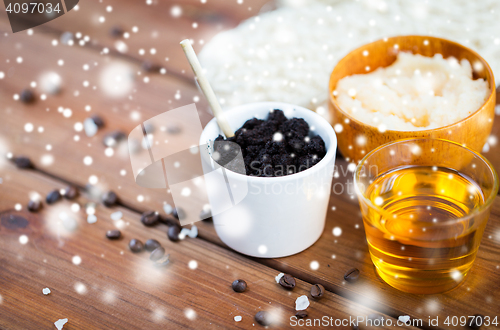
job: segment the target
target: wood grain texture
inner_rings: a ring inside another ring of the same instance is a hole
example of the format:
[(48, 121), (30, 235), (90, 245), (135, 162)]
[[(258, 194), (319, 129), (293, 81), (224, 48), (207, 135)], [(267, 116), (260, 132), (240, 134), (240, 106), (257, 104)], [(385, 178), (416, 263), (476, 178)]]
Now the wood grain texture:
[[(64, 329), (111, 329), (248, 328), (255, 324), (253, 317), (260, 310), (275, 312), (279, 315), (275, 328), (286, 328), (294, 311), (295, 299), (301, 295), (309, 295), (311, 284), (299, 280), (294, 291), (286, 291), (273, 280), (279, 272), (249, 259), (197, 238), (173, 243), (166, 238), (165, 226), (145, 227), (140, 223), (138, 214), (121, 207), (109, 209), (99, 204), (96, 208), (97, 223), (90, 224), (86, 222), (85, 205), (90, 201), (84, 194), (75, 201), (62, 200), (52, 205), (45, 204), (40, 213), (30, 213), (25, 209), (30, 193), (37, 192), (43, 196), (53, 189), (59, 189), (65, 186), (34, 171), (19, 171), (9, 164), (1, 164), (0, 175), (3, 179), (0, 202), (1, 217), (0, 236), (0, 264), (0, 328), (5, 329), (52, 329), (52, 323), (61, 318), (70, 319)], [(373, 310), (328, 292), (322, 300), (312, 301), (308, 309), (310, 317), (320, 319), (325, 315), (343, 319), (352, 316), (369, 316)], [(144, 242), (150, 238), (158, 239), (171, 256), (170, 264), (162, 268), (153, 267), (147, 252), (133, 254), (126, 245), (134, 237)], [(231, 288), (232, 281), (239, 278), (246, 280), (250, 288), (244, 293), (235, 293)], [(121, 228), (122, 238), (116, 241), (105, 239), (105, 231)], [(20, 221), (4, 221), (11, 215), (27, 218), (27, 226)], [(111, 220), (110, 213), (122, 211), (122, 220)], [(22, 245), (18, 238), (25, 234), (29, 241)], [(45, 297), (41, 290), (47, 286), (52, 293)], [(71, 205), (76, 203), (81, 207), (77, 212), (71, 211)], [(72, 262), (74, 256), (81, 257), (81, 263), (77, 265)], [(60, 220), (63, 212), (74, 222)], [(194, 259), (197, 263), (197, 269), (190, 269), (189, 264)], [(22, 210), (16, 212), (13, 208), (16, 203), (22, 204)], [(242, 321), (237, 323), (233, 320), (236, 315), (242, 316)], [(188, 318), (190, 309), (194, 311), (194, 319)]]
[[(279, 270), (289, 272), (310, 283), (322, 283), (327, 289), (348, 299), (332, 295), (332, 300), (341, 299), (347, 305), (366, 305), (395, 317), (405, 314), (426, 319), (430, 315), (438, 315), (442, 318), (447, 315), (500, 314), (498, 299), (494, 293), (498, 288), (500, 206), (496, 203), (480, 249), (477, 262), (465, 283), (449, 294), (429, 296), (409, 295), (392, 289), (376, 277), (369, 257), (357, 199), (347, 193), (345, 182), (351, 178), (346, 162), (339, 161), (339, 178), (335, 179), (330, 204), (326, 228), (321, 238), (313, 247), (295, 256), (278, 259), (248, 259), (224, 248), (210, 223), (198, 223), (202, 240), (184, 241), (181, 250), (177, 250), (183, 267), (175, 268), (175, 277), (167, 280), (190, 290), (186, 295), (164, 289), (170, 296), (157, 293), (156, 288), (138, 281), (132, 275), (121, 276), (128, 266), (142, 265), (143, 257), (133, 255), (129, 261), (125, 241), (109, 242), (86, 227), (90, 236), (66, 243), (71, 250), (52, 252), (57, 246), (53, 239), (46, 242), (37, 236), (34, 241), (44, 254), (55, 253), (48, 263), (54, 263), (47, 281), (55, 278), (54, 282), (39, 281), (39, 260), (33, 261), (28, 257), (38, 251), (34, 244), (24, 258), (30, 262), (23, 263), (17, 259), (19, 232), (9, 233), (9, 238), (1, 241), (10, 251), (4, 260), (9, 262), (5, 283), (12, 295), (2, 292), (4, 308), (10, 308), (0, 320), (8, 320), (10, 328), (20, 321), (12, 316), (25, 296), (36, 301), (22, 312), (28, 318), (47, 297), (39, 297), (41, 288), (29, 282), (47, 286), (63, 281), (69, 288), (64, 303), (55, 302), (42, 311), (50, 313), (45, 320), (52, 322), (69, 314), (59, 315), (57, 307), (65, 305), (77, 321), (104, 322), (108, 325), (118, 324), (131, 328), (154, 323), (158, 313), (180, 327), (193, 325), (185, 320), (184, 309), (199, 296), (209, 302), (197, 310), (199, 324), (211, 322), (216, 326), (225, 327), (233, 326), (232, 317), (238, 314), (223, 314), (224, 309), (241, 303), (230, 299), (224, 293), (227, 288), (218, 279), (232, 280), (223, 270), (227, 264), (238, 270), (230, 275), (250, 274), (252, 283), (264, 283), (264, 276), (274, 277)], [(112, 189), (116, 191), (124, 205), (142, 211), (153, 209), (162, 212), (163, 202), (173, 203), (164, 191), (141, 188), (134, 183), (127, 154), (116, 151), (112, 158), (105, 157), (101, 138), (115, 128), (127, 132), (141, 121), (172, 108), (190, 103), (194, 96), (202, 97), (191, 85), (170, 75), (148, 75), (151, 81), (146, 85), (139, 76), (129, 98), (109, 99), (99, 89), (99, 74), (104, 66), (119, 59), (138, 72), (139, 62), (135, 57), (120, 57), (100, 54), (100, 47), (50, 46), (56, 31), (41, 32), (35, 29), (35, 34), (0, 35), (0, 70), (6, 72), (6, 78), (0, 81), (0, 133), (2, 153), (9, 151), (30, 156), (37, 167), (46, 173), (83, 186), (87, 184), (90, 175), (97, 175), (102, 190)], [(63, 77), (64, 87), (61, 94), (26, 106), (11, 97), (37, 79), (38, 74), (49, 69), (56, 70)], [(12, 209), (15, 203), (26, 203), (28, 191), (42, 184), (23, 172), (20, 180), (32, 180), (18, 194), (15, 187), (0, 191), (0, 209)], [(107, 125), (92, 138), (74, 130), (74, 124), (93, 114), (100, 114), (105, 120)], [(198, 253), (204, 258), (198, 269), (210, 269), (201, 291), (193, 291), (191, 283), (200, 279), (189, 277), (194, 271), (186, 271), (186, 263)], [(131, 222), (125, 233), (132, 232), (142, 238), (157, 237), (168, 243), (162, 230), (151, 231), (131, 223), (138, 223), (138, 215), (119, 207)], [(267, 295), (272, 296), (276, 284), (271, 281), (251, 301), (241, 302), (245, 309), (244, 320), (250, 320)], [(124, 294), (117, 300), (124, 309), (123, 313), (99, 302), (98, 308), (93, 305), (102, 296), (108, 297), (107, 287), (124, 289)], [(83, 250), (87, 239), (107, 255), (114, 255), (109, 264), (98, 262), (100, 255)], [(362, 273), (361, 280), (356, 284), (344, 283), (342, 274), (351, 267), (358, 267)], [(87, 297), (97, 297), (78, 306), (80, 296), (73, 287), (77, 279), (88, 287)], [(75, 253), (80, 253), (85, 276), (80, 279), (69, 259)], [(141, 309), (148, 318), (117, 323), (125, 316), (140, 314)], [(187, 302), (165, 312), (163, 306), (178, 298)], [(200, 100), (201, 120), (204, 125), (210, 118), (204, 103)], [(104, 6), (87, 0), (89, 12), (103, 10)], [(290, 309), (293, 303), (274, 297), (273, 303)], [(57, 109), (61, 107), (73, 109), (71, 118), (65, 118)], [(53, 165), (44, 166), (41, 158), (48, 154), (54, 157)], [(139, 46), (147, 50), (158, 45), (155, 41), (147, 40)], [(30, 133), (24, 131), (25, 122), (34, 123), (35, 131)], [(83, 166), (84, 156), (92, 156), (93, 166)], [(89, 21), (77, 22), (79, 15), (69, 16), (83, 29)], [(323, 312), (333, 314), (341, 307), (327, 306)], [(54, 183), (45, 176), (39, 179), (49, 182), (43, 192), (49, 191)], [(109, 211), (100, 207), (100, 218), (109, 219)], [(342, 229), (341, 237), (334, 237), (332, 231), (335, 226)], [(95, 37), (98, 41), (105, 31), (95, 27)], [(130, 117), (134, 111), (140, 112), (141, 118), (135, 121)], [(128, 302), (136, 293), (140, 298), (141, 303)], [(318, 261), (319, 269), (311, 270), (310, 261)], [(89, 311), (105, 310), (97, 319)], [(67, 272), (74, 277), (65, 280), (58, 274)], [(206, 311), (211, 304), (220, 306), (220, 310)], [(112, 273), (110, 286), (102, 274)], [(6, 21), (0, 21), (0, 29), (7, 31)], [(174, 54), (169, 61), (185, 61)], [(79, 317), (78, 310), (83, 308), (88, 314)], [(14, 62), (19, 55), (23, 57), (22, 65)], [(82, 86), (84, 80), (91, 82), (89, 89)], [(84, 64), (91, 64), (88, 72), (81, 69)], [(61, 68), (57, 64), (58, 58), (66, 62)], [(91, 112), (84, 111), (85, 105), (91, 105)], [(38, 126), (44, 127), (44, 133), (37, 133)], [(143, 307), (150, 299), (154, 304)], [(181, 96), (178, 101), (175, 97), (178, 90)], [(27, 271), (30, 277), (24, 277), (22, 271)], [(138, 199), (139, 194), (145, 198), (141, 203)], [(124, 176), (119, 173), (123, 169), (127, 170)], [(184, 275), (190, 280), (181, 282)], [(53, 150), (45, 150), (48, 143)], [(117, 256), (122, 249), (125, 256)], [(184, 244), (195, 244), (191, 249)], [(74, 142), (75, 134), (81, 138)], [(15, 281), (19, 277), (28, 281)]]
[[(268, 0), (256, 0), (246, 1), (240, 4), (236, 1), (212, 0), (203, 3), (199, 0), (190, 0), (176, 1), (170, 0), (154, 1), (149, 5), (144, 1), (136, 1), (110, 0), (104, 1), (88, 0), (80, 3), (77, 11), (73, 10), (56, 20), (51, 21), (35, 29), (47, 32), (57, 40), (63, 32), (69, 32), (74, 35), (81, 32), (82, 38), (88, 37), (90, 41), (85, 43), (85, 47), (90, 47), (100, 51), (106, 47), (115, 55), (139, 61), (147, 61), (166, 68), (170, 74), (174, 74), (178, 77), (193, 78), (191, 70), (179, 46), (180, 41), (184, 39), (193, 39), (195, 51), (199, 51), (207, 41), (217, 33), (235, 26), (241, 21), (258, 14), (263, 6), (271, 7)], [(111, 30), (117, 28), (129, 34), (128, 38), (112, 35)], [(126, 52), (118, 51), (117, 42), (126, 44)], [(180, 12), (178, 16), (172, 14), (173, 8)], [(74, 37), (75, 44), (79, 43), (81, 39)], [(104, 22), (100, 22), (100, 17), (104, 17)], [(137, 27), (137, 32), (133, 32), (133, 27)], [(111, 6), (111, 13), (107, 10)], [(145, 54), (140, 53), (141, 48)]]

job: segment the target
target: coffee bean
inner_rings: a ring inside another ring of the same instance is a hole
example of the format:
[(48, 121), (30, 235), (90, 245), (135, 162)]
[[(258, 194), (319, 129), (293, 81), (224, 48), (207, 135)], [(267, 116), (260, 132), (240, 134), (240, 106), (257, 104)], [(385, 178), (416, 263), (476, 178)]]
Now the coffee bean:
[(302, 319), (307, 317), (308, 316), (308, 312), (305, 310), (299, 310), (301, 311), (297, 311), (295, 315), (298, 318)]
[(27, 209), (31, 212), (37, 212), (41, 209), (42, 205), (42, 203), (38, 200), (30, 200), (28, 203)]
[(126, 136), (123, 132), (119, 131), (113, 131), (105, 136), (103, 140), (103, 144), (107, 147), (116, 147), (118, 143), (119, 142), (124, 139), (126, 138)]
[(168, 230), (167, 235), (170, 240), (174, 242), (176, 242), (180, 240), (179, 238), (180, 230), (181, 232), (181, 227), (177, 225), (173, 225), (168, 228)]
[(26, 169), (33, 168), (33, 165), (31, 161), (28, 157), (20, 156), (19, 157), (15, 157), (13, 160), (16, 166), (21, 169)]
[(113, 191), (109, 191), (103, 195), (102, 200), (103, 204), (107, 207), (111, 207), (115, 205), (118, 201), (118, 196)]
[(46, 199), (46, 203), (50, 205), (55, 203), (61, 199), (61, 195), (59, 191), (60, 190), (55, 189), (47, 194)]
[[(142, 69), (147, 72), (158, 72), (160, 69), (161, 68), (157, 65), (149, 61), (143, 61), (141, 65)], [(148, 132), (147, 130), (146, 132)]]
[(96, 115), (92, 115), (94, 116), (90, 117), (98, 128), (102, 128), (104, 125), (104, 121), (101, 116)]
[(484, 323), (484, 316), (480, 314), (475, 314), (471, 320), (469, 321), (468, 322), (467, 326), (471, 329), (479, 329)]
[(156, 261), (163, 257), (165, 253), (165, 249), (164, 248), (160, 246), (153, 250), (150, 255), (150, 260), (155, 261)]
[(157, 240), (153, 239), (148, 239), (145, 243), (145, 249), (150, 252), (161, 246), (161, 245)]
[(159, 259), (154, 262), (155, 266), (159, 267), (167, 265), (169, 262), (170, 254), (166, 254), (168, 255), (165, 255)]
[(180, 126), (174, 124), (170, 124), (172, 125), (167, 126), (167, 132), (171, 134), (179, 134), (182, 130)]
[(344, 279), (348, 282), (352, 282), (350, 283), (357, 281), (360, 275), (360, 271), (356, 268), (353, 268), (349, 270), (344, 274)]
[(316, 299), (318, 299), (322, 298), (325, 292), (325, 288), (320, 284), (316, 284), (312, 286), (310, 292), (312, 297)]
[(0, 222), (2, 226), (8, 229), (13, 230), (21, 228), (26, 228), (29, 224), (28, 220), (25, 218), (21, 216), (13, 214), (7, 214), (1, 217), (1, 222)]
[(109, 239), (119, 239), (121, 236), (121, 232), (118, 230), (108, 230), (106, 233), (106, 237)]
[(141, 222), (146, 226), (152, 226), (158, 223), (159, 217), (159, 216), (158, 212), (154, 211), (146, 211), (148, 212), (144, 212), (141, 217)]
[(355, 323), (352, 327), (352, 330), (359, 330), (360, 329), (358, 325), (356, 324)]
[(232, 284), (232, 289), (236, 292), (241, 293), (247, 290), (247, 284), (244, 280), (240, 279), (236, 279)]
[(123, 36), (124, 31), (122, 27), (116, 25), (112, 27), (109, 32), (111, 36), (115, 38), (119, 38), (119, 37)]
[(283, 287), (290, 290), (294, 288), (296, 284), (296, 282), (293, 276), (288, 274), (286, 274), (282, 276), (279, 281), (279, 284)]
[(367, 318), (373, 321), (380, 320), (378, 321), (382, 321), (384, 319), (383, 315), (376, 313), (373, 313), (369, 314)]
[(142, 251), (144, 249), (144, 245), (140, 240), (136, 239), (132, 239), (129, 243), (129, 248), (133, 253), (137, 253)]
[(263, 326), (267, 326), (271, 325), (271, 321), (270, 319), (271, 317), (269, 313), (265, 311), (259, 311), (255, 316), (254, 318), (257, 323)]
[(78, 197), (79, 193), (78, 188), (72, 185), (71, 185), (66, 188), (65, 189), (64, 198), (69, 199), (67, 200), (72, 200)]
[(185, 213), (183, 209), (179, 208), (174, 208), (172, 212), (172, 216), (179, 220), (181, 220), (185, 218)]
[(29, 104), (27, 103), (31, 103), (35, 100), (35, 96), (32, 90), (29, 89), (25, 89), (21, 91), (20, 96), (20, 100), (24, 103)]

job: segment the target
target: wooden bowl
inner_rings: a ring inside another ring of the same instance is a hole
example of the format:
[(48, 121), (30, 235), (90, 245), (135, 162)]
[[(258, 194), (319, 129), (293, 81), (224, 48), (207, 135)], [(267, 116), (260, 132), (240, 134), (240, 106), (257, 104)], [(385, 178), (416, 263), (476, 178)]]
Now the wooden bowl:
[[(351, 52), (338, 63), (332, 72), (329, 83), (329, 109), (332, 120), (332, 125), (340, 124), (343, 129), (337, 129), (338, 147), (345, 158), (349, 161), (358, 162), (369, 152), (379, 146), (388, 142), (400, 139), (420, 137), (429, 137), (446, 139), (457, 142), (480, 153), (491, 132), (494, 118), (495, 98), (495, 85), (493, 73), (487, 62), (478, 54), (472, 50), (462, 45), (445, 39), (427, 36), (397, 36), (376, 41), (361, 47)], [(397, 54), (402, 51), (431, 57), (439, 52), (445, 58), (452, 56), (460, 60), (467, 59), (474, 69), (473, 79), (484, 78), (488, 83), (490, 94), (483, 105), (476, 112), (456, 123), (439, 128), (415, 131), (405, 131), (387, 130), (381, 133), (377, 127), (362, 123), (341, 109), (333, 93), (339, 80), (347, 76), (355, 74), (365, 74), (378, 68), (391, 65), (397, 59)], [(360, 136), (367, 142), (360, 147), (356, 142)]]

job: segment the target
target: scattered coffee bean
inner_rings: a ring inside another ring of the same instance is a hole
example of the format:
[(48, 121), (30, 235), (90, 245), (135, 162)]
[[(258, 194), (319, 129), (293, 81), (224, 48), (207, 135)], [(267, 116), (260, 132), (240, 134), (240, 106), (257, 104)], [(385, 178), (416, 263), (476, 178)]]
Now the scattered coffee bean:
[(180, 240), (179, 235), (181, 231), (181, 227), (177, 225), (173, 225), (168, 228), (168, 230), (167, 235), (170, 240), (174, 242), (176, 242)]
[(119, 38), (119, 37), (123, 36), (124, 31), (122, 27), (116, 25), (112, 27), (109, 32), (110, 32), (110, 35), (115, 38)]
[(38, 200), (30, 200), (28, 203), (27, 209), (31, 212), (37, 212), (41, 209), (42, 205), (42, 203)]
[(145, 249), (150, 252), (161, 246), (161, 245), (157, 240), (153, 239), (148, 239), (145, 243)]
[(299, 310), (301, 311), (297, 311), (295, 315), (298, 318), (302, 319), (307, 317), (308, 316), (308, 312), (305, 310)]
[[(74, 37), (73, 33), (66, 31), (68, 32), (63, 32), (60, 37), (60, 40), (61, 44), (67, 45), (71, 42), (69, 41), (73, 41)], [(36, 2), (38, 2), (37, 0)]]
[(71, 185), (66, 188), (65, 189), (64, 198), (69, 199), (67, 200), (72, 200), (78, 197), (79, 193), (78, 188), (72, 185)]
[(111, 207), (115, 205), (118, 201), (118, 196), (113, 191), (109, 191), (103, 195), (102, 200), (103, 204), (107, 207)]
[(359, 330), (360, 329), (358, 325), (356, 324), (355, 323), (352, 327), (352, 330)]
[(322, 298), (325, 292), (325, 288), (320, 284), (316, 284), (312, 286), (310, 292), (312, 297), (316, 299), (318, 299)]
[(35, 100), (35, 96), (32, 90), (29, 89), (25, 89), (21, 91), (20, 96), (20, 100), (24, 103), (29, 104), (27, 103), (31, 103)]
[(155, 266), (159, 267), (167, 265), (169, 262), (170, 254), (166, 254), (168, 255), (165, 255), (159, 259), (154, 262)]
[(285, 274), (280, 278), (279, 283), (280, 285), (285, 288), (290, 290), (294, 288), (296, 284), (296, 282), (293, 276), (289, 274)]
[(46, 199), (46, 203), (50, 205), (55, 203), (61, 199), (61, 195), (59, 191), (60, 190), (55, 189), (47, 194)]
[(129, 248), (133, 253), (137, 253), (141, 252), (144, 248), (144, 245), (140, 240), (136, 239), (132, 239), (129, 243)]
[(380, 320), (378, 321), (382, 321), (384, 319), (383, 315), (376, 313), (373, 313), (369, 314), (367, 318), (373, 321)]
[(161, 68), (157, 65), (149, 61), (143, 61), (141, 65), (142, 69), (146, 72), (158, 72), (160, 69)]
[(101, 116), (96, 115), (92, 115), (94, 116), (90, 117), (98, 128), (102, 128), (104, 125), (104, 121)]
[(116, 147), (118, 143), (119, 142), (124, 139), (126, 138), (126, 136), (123, 132), (119, 131), (113, 131), (105, 136), (103, 140), (103, 144), (107, 147)]
[(25, 228), (29, 225), (29, 221), (25, 218), (19, 215), (15, 214), (10, 214), (8, 213), (0, 217), (0, 224), (4, 227), (11, 230), (15, 230), (21, 228)]
[(345, 273), (344, 278), (347, 282), (352, 282), (350, 283), (357, 281), (360, 275), (360, 271), (356, 268), (352, 268)]
[(13, 160), (16, 166), (21, 169), (26, 169), (33, 168), (33, 165), (31, 161), (28, 157), (20, 156), (19, 157), (15, 157)]
[(480, 314), (475, 314), (471, 320), (469, 321), (468, 322), (467, 326), (471, 329), (478, 329), (483, 325), (484, 321), (484, 316)]
[(180, 126), (173, 124), (168, 126), (167, 127), (167, 132), (171, 134), (179, 134), (182, 130)]
[(185, 213), (183, 209), (179, 208), (174, 208), (172, 212), (172, 216), (179, 220), (181, 220), (185, 218)]
[(121, 232), (118, 230), (108, 230), (106, 233), (106, 237), (109, 239), (119, 239), (121, 236)]
[(165, 249), (163, 247), (159, 246), (151, 252), (150, 256), (150, 260), (155, 261), (156, 261), (163, 257), (165, 253)]
[(159, 217), (159, 216), (158, 212), (154, 211), (146, 211), (148, 212), (144, 212), (141, 217), (141, 222), (146, 226), (152, 226), (158, 223)]
[(232, 284), (232, 289), (236, 292), (241, 293), (247, 290), (247, 284), (244, 280), (240, 279), (236, 279)]
[(271, 325), (270, 315), (268, 312), (264, 311), (259, 311), (255, 316), (254, 318), (257, 323), (263, 326), (267, 326)]

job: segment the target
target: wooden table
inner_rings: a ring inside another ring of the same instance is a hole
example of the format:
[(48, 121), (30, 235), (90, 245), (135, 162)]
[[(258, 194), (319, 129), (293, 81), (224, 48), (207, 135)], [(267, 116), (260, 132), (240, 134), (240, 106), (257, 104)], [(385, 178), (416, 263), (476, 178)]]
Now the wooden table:
[[(104, 135), (115, 130), (128, 132), (142, 121), (167, 110), (191, 103), (197, 97), (203, 125), (210, 120), (207, 104), (194, 85), (191, 72), (178, 43), (185, 38), (193, 38), (196, 51), (217, 32), (237, 25), (241, 20), (257, 14), (267, 1), (262, 0), (242, 1), (213, 0), (155, 1), (149, 6), (143, 1), (82, 0), (79, 9), (28, 32), (12, 34), (5, 12), (0, 13), (0, 69), (6, 76), (0, 80), (0, 260), (0, 329), (53, 329), (55, 320), (69, 318), (63, 329), (94, 329), (259, 328), (253, 317), (259, 311), (270, 311), (279, 316), (274, 328), (290, 328), (296, 297), (309, 294), (310, 286), (320, 282), (327, 290), (325, 297), (317, 301), (310, 299), (309, 320), (328, 318), (334, 321), (379, 314), (394, 326), (399, 316), (408, 315), (414, 320), (423, 320), (413, 328), (464, 328), (444, 325), (446, 317), (481, 314), (500, 318), (500, 198), (496, 200), (474, 267), (463, 284), (450, 292), (436, 295), (405, 294), (390, 287), (377, 277), (369, 257), (358, 203), (355, 196), (339, 189), (352, 178), (345, 161), (338, 159), (339, 177), (334, 179), (338, 193), (332, 194), (324, 232), (318, 242), (304, 252), (290, 257), (275, 259), (248, 258), (229, 249), (218, 239), (211, 222), (198, 222), (199, 236), (174, 243), (166, 238), (166, 225), (145, 228), (139, 220), (142, 211), (157, 210), (164, 218), (163, 204), (173, 202), (165, 191), (138, 187), (134, 182), (128, 155), (117, 152), (111, 157), (105, 156)], [(99, 89), (99, 75), (104, 66), (119, 61), (132, 67), (137, 76), (134, 88), (127, 97), (111, 99)], [(64, 81), (61, 93), (41, 100), (39, 87), (35, 87), (36, 101), (32, 104), (24, 104), (12, 98), (48, 69), (58, 72)], [(68, 184), (78, 185), (82, 192), (76, 201), (63, 200), (36, 213), (27, 212), (27, 203), (33, 192), (44, 196), (53, 189), (65, 188)], [(132, 254), (127, 243), (132, 239), (158, 239), (171, 256), (171, 263), (163, 268), (153, 268), (146, 253)], [(119, 206), (105, 208), (95, 190), (87, 189), (90, 175), (97, 177), (99, 189), (116, 191), (120, 200)], [(91, 138), (76, 130), (74, 125), (95, 114), (102, 116), (106, 126)], [(19, 170), (4, 157), (8, 152), (29, 157), (35, 165), (35, 169)], [(274, 281), (281, 271), (297, 277), (297, 287), (288, 292)], [(246, 293), (235, 293), (230, 285), (237, 278), (245, 279), (250, 287)], [(353, 266), (362, 272), (357, 283), (346, 283), (342, 277)], [(500, 150), (497, 144), (485, 154), (500, 171)], [(84, 207), (95, 202), (97, 223), (88, 224)], [(105, 239), (105, 231), (122, 227), (123, 240), (113, 241)], [(74, 46), (62, 45), (59, 40), (63, 32), (72, 32), (76, 38)], [(129, 38), (114, 38), (108, 31), (117, 25), (129, 33)], [(165, 74), (143, 70), (145, 60), (166, 69)], [(176, 19), (169, 12), (175, 4), (181, 7), (182, 15)], [(75, 221), (69, 229), (60, 218), (63, 212)], [(124, 215), (118, 225), (109, 215), (118, 210)], [(123, 54), (116, 50), (116, 42), (124, 42), (129, 50)], [(333, 227), (340, 227), (343, 233), (337, 237), (332, 234)], [(72, 110), (71, 117), (64, 116), (58, 108)], [(90, 166), (83, 165), (86, 155), (94, 160)], [(493, 134), (499, 135), (500, 123), (497, 119)], [(26, 132), (26, 123), (33, 123), (34, 131)], [(353, 325), (345, 323), (337, 328), (351, 329)], [(46, 286), (52, 291), (50, 295), (41, 294)], [(438, 316), (439, 326), (429, 323)], [(20, 236), (27, 237), (27, 242), (20, 243)], [(241, 322), (235, 322), (234, 316), (242, 316)], [(311, 267), (313, 260), (319, 264), (319, 268)]]

